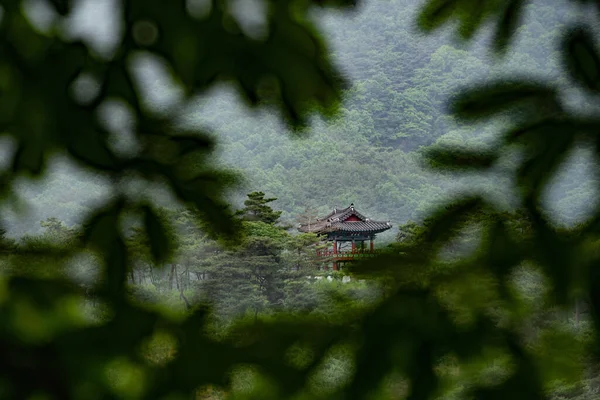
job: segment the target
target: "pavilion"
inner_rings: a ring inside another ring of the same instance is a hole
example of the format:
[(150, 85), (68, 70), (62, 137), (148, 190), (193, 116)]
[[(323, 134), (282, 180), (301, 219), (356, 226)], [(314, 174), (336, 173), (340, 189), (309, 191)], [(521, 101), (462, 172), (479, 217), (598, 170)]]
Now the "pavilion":
[[(342, 209), (335, 208), (326, 216), (301, 224), (298, 229), (302, 233), (316, 233), (327, 245), (326, 249), (317, 250), (318, 256), (332, 262), (334, 270), (338, 270), (341, 264), (362, 257), (375, 254), (374, 241), (376, 234), (386, 231), (392, 227), (389, 221), (385, 222), (371, 220), (356, 210), (353, 203), (349, 207)], [(364, 245), (369, 240), (369, 248)]]

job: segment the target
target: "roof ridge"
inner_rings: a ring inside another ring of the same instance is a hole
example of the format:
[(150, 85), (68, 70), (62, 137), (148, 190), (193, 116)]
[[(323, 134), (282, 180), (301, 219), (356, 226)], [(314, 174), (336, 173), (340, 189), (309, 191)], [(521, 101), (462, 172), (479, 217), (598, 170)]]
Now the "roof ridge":
[[(332, 231), (338, 229), (345, 230), (344, 226), (347, 228), (352, 227), (352, 229), (360, 229), (359, 226), (361, 226), (367, 230), (386, 230), (392, 227), (389, 221), (372, 220), (361, 213), (354, 207), (354, 203), (351, 203), (348, 207), (340, 209), (336, 206), (330, 213), (323, 217), (318, 218), (311, 226), (310, 231)], [(345, 221), (352, 215), (357, 216), (361, 221)], [(306, 227), (310, 224), (306, 223), (304, 224), (300, 224), (300, 228)]]
[(319, 218), (322, 220), (326, 220), (336, 215), (345, 213), (346, 211), (352, 207), (353, 206), (349, 206), (347, 207), (342, 209), (338, 209), (336, 205), (333, 210), (328, 214), (326, 216)]

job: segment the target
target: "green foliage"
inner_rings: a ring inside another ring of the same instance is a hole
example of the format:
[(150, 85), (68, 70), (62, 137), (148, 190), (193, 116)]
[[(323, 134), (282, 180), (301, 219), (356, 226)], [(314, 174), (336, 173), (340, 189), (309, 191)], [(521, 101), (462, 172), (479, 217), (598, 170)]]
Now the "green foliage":
[(6, 230), (1, 228), (0, 229), (0, 248), (2, 253), (9, 253), (13, 250), (14, 250), (16, 244), (14, 239), (8, 238), (6, 235)]
[(596, 93), (600, 92), (600, 76), (598, 75), (600, 70), (600, 56), (594, 42), (594, 37), (590, 30), (584, 27), (576, 27), (569, 32), (564, 44), (565, 61), (574, 79), (587, 89)]
[[(457, 122), (503, 116), (514, 124), (489, 154), (452, 150), (430, 152), (432, 163), (445, 168), (489, 168), (515, 147), (525, 156), (513, 160), (518, 212), (507, 214), (483, 195), (469, 193), (438, 209), (422, 226), (406, 225), (387, 253), (351, 268), (355, 278), (372, 280), (368, 285), (321, 281), (301, 284), (300, 279), (313, 279), (312, 235), (292, 236), (276, 225), (281, 213), (273, 210), (263, 192), (251, 192), (241, 213), (244, 221), (238, 224), (225, 199), (225, 191), (236, 179), (231, 173), (213, 168), (210, 161), (211, 141), (204, 131), (187, 131), (176, 124), (176, 110), (218, 81), (232, 82), (251, 106), (270, 106), (280, 111), (293, 127), (303, 126), (315, 106), (327, 113), (337, 108), (344, 82), (328, 59), (326, 47), (307, 18), (313, 2), (267, 1), (266, 38), (252, 38), (234, 18), (230, 3), (213, 1), (206, 16), (188, 12), (183, 1), (166, 6), (161, 1), (123, 1), (124, 34), (112, 55), (101, 56), (79, 41), (66, 41), (57, 21), (44, 34), (29, 22), (18, 0), (4, 2), (0, 34), (1, 131), (15, 140), (16, 149), (2, 175), (3, 192), (12, 193), (16, 177), (44, 175), (50, 155), (59, 153), (109, 179), (112, 197), (92, 208), (81, 229), (70, 229), (54, 218), (43, 222), (47, 237), (28, 237), (17, 243), (0, 234), (3, 277), (0, 286), (0, 388), (3, 398), (27, 398), (39, 395), (61, 398), (156, 398), (194, 395), (207, 387), (222, 386), (240, 398), (368, 398), (393, 385), (393, 394), (412, 400), (434, 399), (448, 393), (465, 398), (543, 399), (565, 379), (567, 391), (582, 362), (597, 362), (600, 324), (598, 214), (574, 229), (558, 229), (550, 223), (541, 206), (543, 191), (571, 148), (584, 141), (599, 149), (597, 113), (581, 118), (562, 104), (560, 88), (524, 80), (501, 81), (467, 90), (455, 98), (451, 109)], [(431, 52), (430, 62), (421, 66), (412, 90), (381, 75), (356, 87), (358, 105), (367, 98), (360, 93), (376, 93), (364, 103), (376, 111), (370, 120), (356, 108), (342, 114), (381, 134), (374, 140), (410, 150), (438, 140), (428, 114), (450, 93), (450, 85), (426, 89), (421, 84), (429, 78), (445, 79), (446, 63), (465, 68), (464, 52), (446, 46)], [(524, 1), (431, 1), (424, 6), (419, 25), (428, 31), (458, 19), (460, 36), (469, 40), (487, 19), (498, 18), (495, 48), (503, 47), (514, 32)], [(175, 81), (183, 85), (183, 100), (159, 116), (147, 110), (128, 63), (140, 51), (164, 59)], [(563, 53), (572, 80), (589, 92), (598, 92), (599, 61), (593, 35), (577, 25), (565, 34)], [(109, 144), (109, 131), (98, 121), (98, 107), (116, 98), (132, 109), (140, 151), (125, 156)], [(303, 149), (331, 157), (351, 179), (373, 180), (359, 160), (346, 157), (344, 152), (366, 142), (369, 136), (358, 136), (339, 145), (334, 156), (319, 142)], [(161, 212), (152, 194), (130, 193), (125, 177), (146, 185), (159, 183), (185, 206), (185, 211)], [(570, 331), (557, 315), (581, 299), (587, 304), (592, 326), (586, 336)], [(371, 149), (360, 154), (375, 165), (391, 165), (389, 179), (415, 158), (400, 151), (388, 154)], [(68, 263), (91, 254), (101, 275), (90, 284), (81, 284), (67, 274)], [(306, 192), (331, 185), (333, 172), (308, 164), (298, 184)], [(224, 328), (207, 309), (188, 301), (196, 287), (227, 315), (243, 317)], [(538, 306), (512, 286), (515, 273), (527, 277), (528, 268), (536, 269), (547, 282), (520, 281), (521, 286), (543, 289)], [(100, 90), (89, 102), (79, 101), (67, 89), (83, 74), (92, 74)], [(184, 313), (170, 315), (156, 303), (161, 291), (187, 305)], [(381, 99), (415, 116), (419, 123), (405, 122), (400, 131)], [(161, 335), (169, 340), (163, 357), (148, 358), (148, 342)], [(51, 1), (59, 15), (71, 15), (70, 1)], [(462, 84), (471, 76), (468, 68), (451, 69)], [(92, 302), (96, 318), (84, 318), (82, 304)], [(347, 200), (358, 190), (355, 183), (336, 195)], [(394, 188), (382, 181), (377, 194), (388, 196)], [(400, 101), (395, 93), (406, 88), (410, 95)], [(392, 192), (391, 209), (403, 195)], [(223, 235), (227, 248), (209, 235)], [(350, 2), (314, 2), (338, 7)], [(320, 379), (314, 374), (332, 374), (336, 379)]]
[(278, 199), (276, 198), (265, 198), (265, 193), (261, 192), (252, 192), (247, 195), (248, 199), (244, 201), (244, 208), (236, 213), (246, 220), (263, 222), (269, 224), (275, 224), (278, 220), (281, 214), (281, 211), (274, 211), (268, 204)]
[(500, 2), (491, 0), (481, 1), (474, 3), (463, 0), (444, 1), (440, 0), (430, 0), (423, 8), (418, 20), (420, 27), (426, 31), (437, 29), (454, 18), (459, 21), (458, 32), (462, 39), (471, 39), (479, 28), (489, 19), (497, 18), (493, 46), (496, 51), (503, 51), (515, 32), (525, 4), (526, 0), (513, 0), (505, 2)]
[(470, 168), (481, 169), (492, 166), (497, 157), (493, 154), (487, 154), (481, 151), (464, 151), (461, 149), (430, 149), (428, 151), (427, 158), (431, 159), (431, 163), (433, 168), (448, 169), (454, 168), (461, 169)]
[[(338, 116), (324, 123), (318, 120), (311, 121), (310, 138), (298, 140), (281, 133), (284, 129), (275, 113), (268, 110), (248, 111), (234, 91), (217, 90), (208, 92), (182, 112), (186, 128), (192, 131), (209, 129), (217, 134), (216, 153), (220, 162), (243, 173), (243, 179), (231, 198), (237, 208), (241, 208), (247, 192), (258, 188), (277, 200), (272, 206), (282, 210), (281, 223), (293, 225), (307, 204), (320, 207), (319, 215), (333, 206), (354, 202), (370, 212), (372, 218), (400, 223), (409, 220), (421, 220), (447, 193), (471, 184), (472, 179), (425, 171), (415, 150), (434, 144), (455, 145), (465, 150), (473, 145), (489, 150), (494, 137), (508, 119), (472, 126), (456, 120), (447, 113), (446, 101), (460, 89), (486, 77), (536, 75), (561, 85), (568, 84), (558, 67), (559, 61), (555, 49), (563, 25), (577, 16), (564, 4), (532, 4), (525, 7), (527, 17), (519, 28), (515, 44), (502, 64), (493, 64), (479, 41), (469, 48), (465, 44), (447, 42), (445, 35), (422, 38), (410, 28), (418, 3), (392, 0), (388, 3), (368, 2), (350, 20), (342, 14), (323, 13), (318, 19), (330, 41), (334, 61), (344, 69), (353, 82), (352, 87), (343, 92), (343, 103)], [(31, 205), (30, 212), (16, 216), (8, 212), (6, 225), (12, 235), (35, 232), (39, 220), (57, 215), (69, 225), (80, 224), (83, 216), (108, 195), (110, 183), (97, 174), (87, 173), (83, 176), (74, 165), (18, 192)], [(567, 206), (574, 199), (584, 202), (585, 190), (579, 190), (576, 179), (569, 179), (566, 186), (563, 180), (552, 196)], [(499, 202), (508, 202), (508, 179), (497, 176), (484, 182)], [(143, 83), (152, 89), (153, 97), (165, 97), (167, 83), (158, 86), (153, 77)], [(576, 208), (561, 206), (561, 214), (574, 220), (579, 213)], [(381, 241), (390, 241), (394, 236), (391, 232), (380, 237)], [(172, 109), (170, 104), (159, 109), (162, 114)], [(120, 138), (121, 130), (110, 134)], [(160, 81), (170, 81), (167, 74)], [(127, 182), (132, 191), (139, 190)]]
[(144, 222), (145, 228), (148, 233), (153, 258), (156, 263), (160, 263), (166, 261), (172, 252), (172, 247), (170, 235), (167, 231), (165, 224), (150, 206), (146, 206), (143, 208), (144, 216)]
[[(560, 230), (551, 225), (540, 206), (543, 191), (565, 156), (576, 142), (589, 140), (589, 132), (597, 130), (593, 121), (567, 113), (561, 104), (556, 89), (525, 81), (503, 81), (464, 92), (452, 104), (456, 116), (465, 120), (476, 118), (487, 119), (500, 113), (508, 113), (518, 126), (505, 134), (503, 143), (494, 152), (499, 155), (505, 153), (509, 146), (519, 145), (526, 156), (516, 164), (514, 179), (520, 187), (518, 208), (528, 227), (526, 234), (507, 228), (504, 215), (491, 204), (478, 197), (464, 197), (439, 211), (428, 223), (426, 231), (387, 259), (376, 260), (378, 271), (385, 262), (388, 269), (411, 266), (422, 268), (431, 265), (426, 282), (417, 282), (433, 291), (448, 283), (449, 275), (465, 284), (454, 287), (454, 291), (464, 291), (475, 274), (490, 272), (496, 275), (487, 288), (496, 292), (490, 299), (497, 298), (483, 308), (467, 307), (474, 313), (468, 326), (462, 329), (462, 336), (474, 335), (463, 348), (459, 339), (450, 343), (444, 352), (460, 355), (465, 351), (472, 356), (471, 351), (480, 352), (500, 337), (514, 365), (509, 376), (504, 382), (484, 388), (469, 387), (468, 391), (476, 398), (547, 398), (542, 373), (550, 364), (539, 366), (534, 360), (540, 355), (524, 345), (516, 326), (522, 317), (512, 305), (515, 301), (509, 291), (502, 289), (516, 267), (533, 262), (549, 280), (548, 302), (559, 307), (569, 307), (574, 299), (583, 296), (593, 302), (595, 290), (595, 255), (582, 249), (583, 243), (594, 235), (589, 227), (598, 217), (593, 215), (589, 222), (570, 231)], [(487, 234), (475, 257), (463, 257), (449, 263), (439, 259), (437, 249), (463, 228), (466, 217), (475, 218)], [(419, 373), (412, 366), (403, 370), (415, 386), (410, 392), (415, 398), (429, 398), (440, 379), (430, 372), (435, 366), (435, 357), (420, 355), (409, 360), (424, 363)], [(573, 77), (589, 89), (593, 84), (590, 77), (600, 73), (594, 66), (592, 46), (587, 45), (588, 56), (584, 67), (578, 55), (567, 54)], [(433, 154), (433, 162), (453, 168), (467, 166), (488, 168), (492, 159), (486, 158), (483, 164), (476, 155), (471, 165), (453, 151), (439, 151)], [(505, 304), (501, 323), (484, 322), (497, 301)], [(428, 8), (425, 14), (437, 24), (444, 22), (443, 8)], [(429, 326), (431, 331), (442, 330), (450, 336), (458, 321), (450, 322), (448, 327), (437, 321)], [(396, 281), (398, 295), (411, 293), (412, 284), (402, 279)], [(459, 12), (465, 30), (467, 24), (478, 24)], [(546, 349), (564, 349), (558, 340)], [(404, 271), (396, 276), (413, 278), (417, 275)], [(432, 342), (425, 347), (429, 353), (438, 347)], [(415, 303), (421, 306), (428, 303), (421, 299)], [(552, 353), (557, 360), (561, 350)], [(477, 295), (478, 300), (482, 306), (483, 296)], [(448, 10), (456, 3), (446, 3)], [(427, 384), (417, 385), (427, 379)], [(577, 340), (571, 336), (569, 342)]]
[[(233, 17), (229, 3), (214, 1), (205, 18), (190, 15), (183, 0), (166, 6), (161, 2), (124, 1), (119, 18), (124, 24), (124, 32), (112, 54), (98, 54), (80, 40), (68, 40), (60, 27), (73, 13), (72, 2), (58, 1), (51, 2), (58, 14), (47, 31), (38, 30), (26, 17), (21, 0), (2, 2), (0, 79), (3, 89), (0, 112), (1, 132), (15, 140), (16, 149), (2, 175), (3, 192), (10, 193), (16, 176), (42, 176), (47, 170), (50, 155), (62, 153), (79, 164), (110, 179), (112, 195), (105, 203), (90, 210), (82, 233), (83, 243), (102, 259), (102, 284), (93, 286), (95, 301), (106, 303), (110, 311), (104, 325), (82, 327), (61, 317), (60, 301), (83, 299), (83, 290), (55, 274), (53, 279), (6, 277), (2, 298), (3, 332), (0, 342), (3, 352), (2, 398), (26, 398), (36, 393), (59, 398), (108, 397), (116, 395), (100, 372), (104, 367), (119, 365), (143, 375), (136, 390), (121, 395), (152, 397), (191, 392), (208, 382), (221, 383), (232, 365), (218, 349), (229, 348), (234, 359), (233, 346), (218, 345), (200, 333), (203, 323), (202, 311), (177, 328), (179, 343), (184, 338), (194, 338), (192, 348), (182, 344), (178, 359), (169, 365), (173, 373), (160, 373), (144, 365), (136, 350), (157, 325), (170, 324), (160, 314), (129, 303), (125, 281), (131, 270), (132, 256), (122, 229), (125, 218), (140, 208), (154, 261), (166, 261), (171, 251), (168, 229), (154, 211), (154, 198), (126, 193), (122, 179), (127, 176), (144, 185), (159, 182), (184, 204), (197, 210), (205, 230), (235, 237), (237, 233), (229, 206), (224, 199), (224, 191), (233, 181), (231, 174), (211, 168), (207, 158), (212, 145), (205, 132), (181, 130), (175, 123), (175, 112), (155, 116), (145, 107), (129, 63), (140, 52), (157, 56), (167, 63), (174, 80), (184, 85), (184, 96), (179, 106), (218, 81), (234, 82), (240, 93), (251, 105), (270, 104), (279, 109), (292, 126), (303, 126), (310, 110), (335, 111), (344, 80), (328, 60), (323, 42), (306, 18), (311, 4), (292, 2), (270, 2), (266, 14), (268, 33), (266, 40), (254, 39), (243, 32)], [(119, 100), (132, 109), (139, 151), (132, 154), (119, 153), (111, 147), (108, 131), (98, 116), (98, 109), (110, 100)], [(47, 243), (29, 243), (8, 260), (13, 271), (33, 256), (50, 271), (68, 259), (85, 251), (78, 241), (63, 250), (53, 250)], [(99, 90), (87, 100), (73, 95), (70, 89), (82, 76), (91, 76)], [(200, 355), (207, 360), (199, 376), (176, 372)], [(59, 228), (50, 220), (45, 226), (51, 232)], [(209, 362), (211, 351), (219, 356)], [(215, 366), (220, 358), (222, 369)]]

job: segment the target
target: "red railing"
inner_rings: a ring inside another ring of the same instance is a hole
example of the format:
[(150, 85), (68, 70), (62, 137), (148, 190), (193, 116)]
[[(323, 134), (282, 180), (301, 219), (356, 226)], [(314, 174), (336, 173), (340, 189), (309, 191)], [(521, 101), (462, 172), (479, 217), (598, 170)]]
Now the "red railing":
[(319, 257), (335, 259), (353, 259), (357, 258), (373, 256), (377, 254), (377, 250), (363, 249), (356, 249), (352, 251), (341, 251), (335, 252), (332, 250), (317, 250), (317, 256)]

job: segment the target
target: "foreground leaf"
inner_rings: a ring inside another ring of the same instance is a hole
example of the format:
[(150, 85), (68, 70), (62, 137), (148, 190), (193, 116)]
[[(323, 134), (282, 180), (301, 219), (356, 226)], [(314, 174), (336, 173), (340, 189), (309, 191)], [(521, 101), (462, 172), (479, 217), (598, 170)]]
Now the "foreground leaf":
[(563, 52), (564, 62), (572, 77), (576, 81), (586, 89), (600, 95), (600, 54), (594, 42), (594, 37), (591, 31), (584, 27), (576, 27), (569, 30), (563, 42)]
[(156, 264), (165, 263), (173, 253), (172, 239), (164, 220), (160, 218), (152, 207), (148, 205), (144, 205), (142, 208), (144, 216), (144, 225), (150, 244), (150, 248), (152, 256)]
[(526, 106), (533, 107), (550, 104), (558, 104), (557, 95), (556, 90), (543, 83), (538, 83), (525, 80), (515, 80), (513, 81), (499, 81), (477, 87), (466, 91), (457, 97), (452, 103), (450, 109), (456, 117), (466, 120), (476, 120), (489, 117), (514, 108)]

